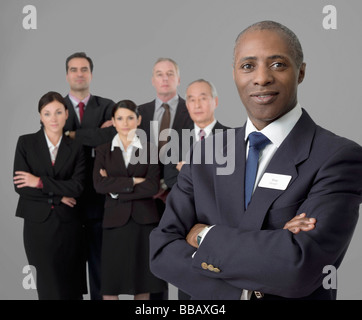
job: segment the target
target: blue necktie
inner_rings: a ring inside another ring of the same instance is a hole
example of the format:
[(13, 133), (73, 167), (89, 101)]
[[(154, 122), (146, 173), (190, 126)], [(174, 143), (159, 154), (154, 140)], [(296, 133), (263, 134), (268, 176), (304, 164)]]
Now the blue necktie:
[(246, 164), (245, 179), (245, 208), (247, 208), (252, 196), (253, 191), (258, 168), (259, 156), (260, 152), (266, 145), (270, 143), (270, 140), (260, 132), (251, 132), (248, 137), (249, 141), (249, 151), (247, 160)]

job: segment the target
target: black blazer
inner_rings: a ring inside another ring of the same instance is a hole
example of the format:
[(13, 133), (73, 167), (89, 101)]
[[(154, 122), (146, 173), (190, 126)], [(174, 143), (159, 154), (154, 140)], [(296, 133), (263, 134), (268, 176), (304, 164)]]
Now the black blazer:
[[(176, 112), (173, 123), (172, 128), (178, 132), (185, 128), (189, 128), (194, 123), (190, 117), (184, 100), (179, 95), (179, 100)], [(154, 141), (151, 141), (151, 129), (150, 122), (153, 121), (155, 109), (155, 104), (156, 100), (152, 101), (139, 106), (139, 112), (142, 117), (142, 120), (139, 128), (145, 132), (147, 136), (147, 141), (154, 143)], [(159, 177), (164, 178), (164, 168), (163, 163), (159, 162), (161, 172)]]
[[(179, 137), (178, 154), (178, 161), (184, 161), (186, 160), (185, 156), (187, 152), (188, 152), (190, 148), (196, 141), (194, 136), (189, 137), (189, 135), (185, 136), (182, 132), (178, 132)], [(170, 188), (177, 182), (177, 177), (179, 172), (176, 168), (177, 162), (176, 164), (172, 162), (164, 166), (164, 180), (166, 185)], [(230, 129), (230, 128), (223, 125), (217, 121), (212, 129), (212, 134), (213, 134)], [(186, 129), (194, 130), (194, 122)], [(188, 138), (190, 143), (187, 143)], [(182, 143), (184, 139), (186, 142)], [(185, 148), (186, 145), (186, 150)]]
[(85, 171), (85, 160), (83, 148), (81, 144), (71, 140), (69, 137), (63, 136), (54, 166), (52, 164), (43, 128), (36, 133), (21, 136), (18, 141), (15, 154), (14, 167), (14, 176), (16, 171), (25, 171), (40, 177), (43, 183), (43, 189), (32, 188), (30, 187), (18, 188), (15, 184), (15, 190), (20, 196), (17, 207), (16, 216), (24, 218), (34, 222), (41, 222), (45, 221), (54, 206), (54, 212), (64, 221), (69, 221), (80, 218), (77, 212), (77, 206), (72, 208), (62, 203), (60, 199), (64, 196), (78, 198), (83, 191)]
[[(154, 145), (144, 142), (142, 149), (134, 148), (130, 163), (126, 169), (121, 149), (117, 147), (111, 152), (111, 142), (97, 147), (93, 176), (95, 190), (102, 194), (106, 194), (105, 208), (104, 213), (103, 224), (103, 228), (118, 227), (126, 224), (131, 216), (139, 224), (158, 223), (160, 218), (154, 200), (152, 196), (158, 192), (159, 188), (160, 173), (158, 163), (151, 164), (150, 155), (152, 152), (157, 154), (157, 149)], [(133, 177), (143, 177), (147, 180), (137, 185), (133, 185)], [(107, 171), (108, 177), (102, 177), (99, 172), (101, 168)], [(118, 194), (118, 199), (113, 199), (109, 193), (114, 193)], [(132, 160), (137, 158), (142, 159), (135, 164), (132, 164)]]
[(93, 182), (92, 178), (94, 162), (94, 148), (99, 145), (103, 144), (112, 140), (116, 132), (115, 128), (113, 126), (106, 128), (100, 128), (104, 122), (111, 119), (111, 115), (112, 109), (115, 103), (111, 100), (97, 96), (91, 95), (84, 113), (82, 123), (80, 124), (72, 103), (68, 95), (64, 98), (68, 108), (69, 116), (64, 127), (64, 131), (76, 131), (76, 136), (75, 140), (83, 144), (84, 148), (86, 163), (86, 175), (85, 188), (82, 196), (80, 200), (80, 204), (84, 215), (88, 218), (102, 218), (104, 205), (104, 196), (96, 193), (93, 186)]
[[(184, 128), (188, 128), (193, 122), (190, 117), (188, 111), (186, 107), (185, 100), (180, 97), (179, 96), (179, 100), (175, 116), (173, 123), (172, 128), (173, 129), (178, 131)], [(150, 123), (153, 119), (155, 110), (155, 104), (156, 100), (152, 101), (139, 106), (139, 112), (142, 117), (142, 120), (139, 129), (144, 130), (147, 135), (147, 140), (150, 141), (151, 132), (150, 129)]]
[(106, 128), (100, 128), (104, 122), (111, 119), (111, 113), (115, 103), (111, 100), (97, 96), (91, 95), (85, 110), (81, 124), (80, 124), (72, 103), (68, 94), (65, 98), (66, 104), (68, 108), (69, 116), (64, 127), (64, 131), (76, 131), (76, 140), (79, 140), (84, 146), (93, 147), (103, 144), (112, 140), (116, 132), (113, 126)]

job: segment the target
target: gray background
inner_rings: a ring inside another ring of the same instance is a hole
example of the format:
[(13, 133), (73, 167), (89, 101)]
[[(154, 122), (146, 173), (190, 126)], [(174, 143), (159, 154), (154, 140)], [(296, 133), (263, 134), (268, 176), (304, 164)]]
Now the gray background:
[[(361, 121), (362, 112), (360, 104), (362, 59), (361, 53), (362, 4), (360, 0), (301, 1), (281, 0), (224, 1), (208, 0), (131, 0), (105, 0), (101, 1), (79, 0), (25, 0), (0, 0), (0, 83), (1, 117), (0, 121), (1, 153), (0, 280), (0, 299), (37, 299), (34, 290), (24, 290), (22, 286), (23, 277), (22, 270), (27, 263), (22, 241), (22, 219), (14, 217), (18, 197), (13, 188), (12, 179), (12, 170), (15, 147), (19, 135), (39, 130), (38, 101), (41, 95), (52, 89), (65, 94), (69, 91), (65, 78), (65, 58), (76, 51), (84, 51), (91, 56), (95, 64), (91, 92), (117, 101), (127, 98), (140, 104), (154, 99), (154, 90), (151, 84), (151, 72), (154, 61), (161, 56), (172, 57), (179, 63), (181, 70), (180, 94), (184, 95), (186, 85), (193, 80), (203, 77), (213, 82), (218, 90), (220, 103), (216, 113), (218, 119), (224, 124), (230, 126), (242, 126), (246, 117), (232, 78), (232, 54), (234, 41), (238, 33), (247, 26), (259, 20), (269, 19), (278, 21), (288, 26), (298, 35), (303, 46), (307, 65), (306, 78), (299, 88), (299, 101), (317, 123), (338, 134), (345, 136), (362, 144)], [(348, 252), (338, 273), (339, 299), (362, 299), (362, 280), (359, 273), (362, 268), (362, 255), (361, 251), (362, 227), (359, 222)], [(322, 8), (329, 3), (337, 7), (337, 30), (325, 30), (322, 25), (323, 17)], [(37, 8), (37, 30), (24, 30), (22, 20), (26, 15), (22, 13), (23, 7), (30, 4)]]

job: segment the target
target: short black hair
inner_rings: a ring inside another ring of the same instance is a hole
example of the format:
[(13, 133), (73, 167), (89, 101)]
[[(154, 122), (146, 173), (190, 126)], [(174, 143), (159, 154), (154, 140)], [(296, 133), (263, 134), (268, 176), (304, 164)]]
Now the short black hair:
[(91, 74), (93, 71), (93, 62), (91, 58), (87, 56), (85, 52), (77, 52), (69, 56), (66, 60), (66, 73), (68, 73), (68, 64), (71, 59), (76, 58), (83, 58), (87, 60), (89, 62)]
[(40, 99), (38, 104), (38, 108), (39, 114), (43, 108), (50, 103), (54, 101), (57, 101), (64, 105), (64, 106), (67, 111), (67, 106), (65, 101), (63, 97), (60, 93), (53, 91), (49, 91), (49, 92), (43, 95)]
[(118, 109), (123, 108), (127, 109), (135, 113), (138, 119), (139, 117), (139, 112), (138, 107), (133, 101), (129, 100), (121, 100), (115, 104), (112, 110), (112, 116), (114, 119), (115, 114)]
[(287, 27), (275, 21), (265, 20), (266, 21), (261, 21), (253, 24), (248, 27), (241, 32), (239, 34), (235, 42), (234, 53), (234, 65), (235, 63), (235, 50), (238, 43), (242, 35), (249, 31), (262, 30), (269, 30), (276, 31), (283, 35), (288, 43), (290, 49), (293, 57), (294, 61), (298, 68), (302, 65), (304, 57), (302, 47), (298, 38), (293, 31), (292, 31)]

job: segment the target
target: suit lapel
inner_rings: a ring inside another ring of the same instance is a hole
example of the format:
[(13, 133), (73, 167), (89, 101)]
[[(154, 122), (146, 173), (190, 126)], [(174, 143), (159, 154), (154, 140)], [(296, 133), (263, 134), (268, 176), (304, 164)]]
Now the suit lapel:
[[(303, 114), (295, 126), (274, 155), (265, 171), (267, 173), (271, 173), (284, 175), (288, 175), (292, 177), (287, 187), (288, 188), (294, 183), (298, 176), (297, 165), (308, 158), (315, 132), (316, 125), (306, 112), (303, 109)], [(240, 227), (243, 230), (257, 230), (261, 229), (265, 216), (273, 203), (286, 190), (278, 190), (274, 189), (257, 187), (253, 195), (250, 203), (244, 215), (241, 216)]]
[(86, 127), (87, 127), (87, 123), (90, 123), (89, 127), (93, 127), (94, 121), (94, 117), (97, 113), (98, 103), (95, 97), (91, 95), (87, 104), (86, 107), (81, 124), (75, 111), (73, 104), (70, 99), (68, 94), (65, 98), (66, 103), (68, 108), (68, 111), (69, 115), (67, 121), (66, 130), (68, 130), (72, 131), (81, 127), (81, 126)]
[(35, 150), (38, 155), (40, 160), (43, 164), (48, 176), (53, 177), (54, 175), (51, 159), (45, 136), (43, 129), (42, 129), (37, 132), (37, 142), (35, 146)]
[(65, 100), (68, 110), (68, 118), (66, 122), (65, 131), (69, 130), (70, 131), (76, 130), (74, 129), (80, 127), (80, 124), (77, 116), (75, 112), (73, 104), (70, 99), (68, 94), (65, 98)]
[(155, 141), (151, 141), (151, 128), (150, 124), (153, 120), (155, 109), (155, 100), (154, 100), (143, 107), (142, 118), (140, 128), (143, 129), (146, 134), (149, 141), (153, 142)]
[(183, 129), (181, 128), (185, 128), (185, 122), (186, 120), (189, 116), (187, 109), (185, 106), (185, 104), (184, 100), (180, 97), (179, 96), (179, 100), (176, 112), (174, 119), (173, 126), (172, 124), (172, 129), (179, 131)]
[[(99, 105), (95, 97), (91, 95), (85, 109), (85, 111), (83, 115), (82, 122), (80, 125), (80, 126), (85, 127), (94, 127), (94, 123), (96, 123), (94, 118), (97, 113)], [(76, 116), (78, 123), (79, 123), (78, 117)], [(89, 124), (88, 126), (86, 125)]]
[(217, 121), (212, 129), (212, 134), (215, 135), (216, 131), (217, 130), (224, 129), (224, 127)]
[[(148, 163), (147, 154), (144, 153), (147, 151), (147, 144), (145, 141), (141, 141), (143, 148), (141, 149), (133, 147), (131, 156), (130, 161), (127, 167), (126, 167), (121, 148), (115, 147), (113, 151), (108, 151), (111, 153), (111, 164), (112, 168), (116, 168), (116, 172), (117, 172), (121, 175), (130, 177), (135, 176), (136, 171), (139, 165), (145, 161)], [(109, 143), (109, 150), (111, 145)], [(144, 155), (146, 157), (144, 160)]]
[(112, 150), (111, 152), (109, 147), (109, 151), (111, 154), (111, 167), (116, 169), (114, 170), (123, 176), (128, 176), (128, 171), (125, 164), (123, 157), (122, 151), (119, 147), (115, 147), (113, 151)]
[[(127, 173), (128, 171), (129, 176), (135, 176), (136, 171), (141, 162), (142, 164), (143, 162), (143, 158), (146, 154), (145, 153), (146, 150), (144, 144), (142, 149), (136, 148), (134, 147), (132, 151), (131, 158), (127, 168)], [(146, 162), (147, 163), (148, 163), (147, 160), (148, 161), (146, 157)]]
[(67, 162), (71, 154), (71, 150), (70, 145), (71, 141), (70, 138), (63, 135), (62, 140), (59, 146), (58, 152), (56, 158), (53, 169), (54, 169), (54, 173), (56, 176), (59, 172)]
[[(218, 210), (222, 215), (223, 222), (226, 219), (226, 224), (235, 227), (239, 226), (240, 220), (244, 213), (244, 185), (245, 163), (245, 142), (244, 138), (245, 134), (245, 127), (235, 129), (235, 139), (230, 139), (226, 131), (224, 134), (223, 149), (217, 149), (216, 152), (222, 152), (219, 156), (225, 158), (228, 154), (228, 158), (233, 158), (235, 163), (234, 171), (230, 174), (223, 175), (215, 173), (215, 199), (217, 203)], [(217, 163), (215, 167), (225, 167), (225, 165), (219, 165)]]

